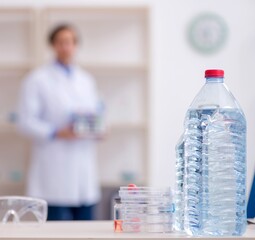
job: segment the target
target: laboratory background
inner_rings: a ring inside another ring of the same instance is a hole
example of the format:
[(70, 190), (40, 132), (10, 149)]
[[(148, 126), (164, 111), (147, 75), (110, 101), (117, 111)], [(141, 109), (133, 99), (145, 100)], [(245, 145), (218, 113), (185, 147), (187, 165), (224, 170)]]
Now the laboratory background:
[(31, 141), (17, 130), (18, 113), (17, 108), (21, 87), (26, 76), (34, 69), (50, 60), (52, 55), (47, 39), (49, 32), (55, 27), (61, 24), (70, 24), (77, 30), (80, 40), (75, 61), (94, 77), (100, 98), (104, 102), (105, 110), (104, 120), (107, 127), (106, 137), (97, 143), (98, 176), (102, 193), (101, 200), (97, 207), (96, 219), (111, 219), (112, 203), (117, 190), (121, 186), (134, 183), (140, 186), (174, 187), (175, 177), (175, 146), (183, 130), (183, 123), (186, 111), (192, 100), (204, 83), (204, 70), (210, 68), (225, 69), (225, 81), (242, 107), (246, 116), (248, 129), (247, 141), (247, 199), (251, 187), (255, 170), (255, 78), (254, 74), (255, 60), (255, 0), (249, 0), (123, 0), (22, 0), (0, 0), (0, 195), (24, 195), (27, 182), (27, 175), (31, 152)]

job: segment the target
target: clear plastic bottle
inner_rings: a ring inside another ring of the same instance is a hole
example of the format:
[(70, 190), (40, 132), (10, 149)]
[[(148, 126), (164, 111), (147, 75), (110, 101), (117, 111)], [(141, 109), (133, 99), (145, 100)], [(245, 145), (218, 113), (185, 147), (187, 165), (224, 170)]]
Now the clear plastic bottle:
[(174, 229), (178, 231), (183, 231), (184, 229), (184, 167), (185, 169), (184, 160), (184, 142), (183, 135), (182, 135), (179, 140), (176, 146), (176, 174), (175, 195), (175, 215), (174, 213), (175, 218), (174, 225)]
[(245, 232), (246, 226), (246, 202), (245, 198), (246, 190), (246, 122), (244, 114), (234, 97), (224, 83), (224, 70), (207, 70), (205, 73), (206, 83), (195, 98), (187, 112), (184, 125), (185, 129), (183, 140), (184, 161), (185, 165), (184, 172), (184, 227), (186, 232), (191, 235), (214, 235), (218, 236), (235, 235), (239, 236)]

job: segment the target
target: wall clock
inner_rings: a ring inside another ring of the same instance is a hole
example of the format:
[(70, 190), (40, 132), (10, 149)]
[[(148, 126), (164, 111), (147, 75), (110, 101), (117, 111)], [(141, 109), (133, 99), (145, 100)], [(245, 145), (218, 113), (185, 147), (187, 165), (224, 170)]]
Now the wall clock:
[(191, 22), (188, 28), (188, 39), (192, 47), (199, 52), (207, 54), (214, 53), (220, 50), (224, 45), (227, 39), (228, 34), (228, 30), (227, 25), (224, 19), (220, 16), (216, 14), (212, 13), (203, 13), (194, 18)]

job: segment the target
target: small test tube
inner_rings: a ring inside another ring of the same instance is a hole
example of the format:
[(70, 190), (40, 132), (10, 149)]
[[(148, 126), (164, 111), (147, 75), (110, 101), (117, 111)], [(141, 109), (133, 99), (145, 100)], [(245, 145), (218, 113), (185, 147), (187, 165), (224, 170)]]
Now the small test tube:
[(115, 197), (114, 213), (114, 232), (118, 233), (123, 232), (122, 225), (123, 223), (121, 211), (122, 211), (121, 208), (121, 200), (118, 196), (116, 199)]

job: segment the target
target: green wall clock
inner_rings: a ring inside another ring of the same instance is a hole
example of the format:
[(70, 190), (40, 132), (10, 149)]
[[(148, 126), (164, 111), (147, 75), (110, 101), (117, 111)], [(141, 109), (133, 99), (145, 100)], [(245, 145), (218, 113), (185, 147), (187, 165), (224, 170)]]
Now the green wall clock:
[(194, 18), (191, 22), (188, 28), (188, 38), (189, 42), (193, 48), (199, 52), (206, 54), (209, 54), (217, 52), (223, 47), (226, 42), (228, 35), (228, 30), (227, 25), (224, 19), (220, 16), (216, 14), (212, 13), (203, 13)]

